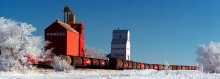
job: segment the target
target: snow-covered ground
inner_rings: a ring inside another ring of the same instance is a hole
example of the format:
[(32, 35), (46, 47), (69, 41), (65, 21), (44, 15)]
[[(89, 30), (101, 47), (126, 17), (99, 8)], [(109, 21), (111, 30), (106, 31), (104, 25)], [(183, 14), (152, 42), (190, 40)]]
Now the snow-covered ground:
[(28, 73), (23, 74), (15, 72), (0, 72), (0, 79), (220, 79), (220, 74), (208, 74), (202, 73), (196, 70), (189, 70), (183, 71), (179, 70), (173, 71), (168, 71), (168, 74), (166, 74), (166, 71), (147, 70), (106, 70), (88, 69), (78, 69), (67, 72), (56, 72), (52, 70), (43, 70), (31, 71)]

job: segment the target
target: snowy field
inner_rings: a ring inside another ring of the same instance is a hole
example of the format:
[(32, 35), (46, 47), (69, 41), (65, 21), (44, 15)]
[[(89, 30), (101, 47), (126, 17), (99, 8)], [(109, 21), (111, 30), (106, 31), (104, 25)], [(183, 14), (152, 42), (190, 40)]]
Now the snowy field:
[(166, 71), (146, 70), (102, 70), (90, 69), (86, 69), (80, 70), (82, 69), (77, 69), (67, 72), (55, 72), (52, 70), (45, 70), (31, 71), (28, 73), (24, 74), (13, 72), (0, 72), (0, 79), (220, 79), (220, 74), (208, 74), (202, 73), (196, 70), (189, 70), (183, 71), (179, 70), (173, 71), (168, 71), (168, 74), (166, 74)]

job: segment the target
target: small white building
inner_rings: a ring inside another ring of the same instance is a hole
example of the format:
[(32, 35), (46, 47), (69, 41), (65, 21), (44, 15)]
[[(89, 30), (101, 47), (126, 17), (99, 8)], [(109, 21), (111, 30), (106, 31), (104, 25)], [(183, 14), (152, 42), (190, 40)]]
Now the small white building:
[(129, 30), (121, 30), (117, 29), (119, 30), (113, 30), (113, 37), (111, 43), (111, 58), (117, 58), (126, 60), (130, 60), (130, 35)]

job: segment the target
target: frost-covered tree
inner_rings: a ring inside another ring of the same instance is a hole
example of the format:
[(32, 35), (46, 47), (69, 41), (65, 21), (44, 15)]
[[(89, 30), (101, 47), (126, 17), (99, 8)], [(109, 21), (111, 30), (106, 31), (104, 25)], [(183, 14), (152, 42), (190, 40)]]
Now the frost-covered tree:
[(220, 71), (220, 43), (214, 42), (209, 42), (211, 43), (207, 46), (203, 45), (199, 45), (197, 48), (196, 53), (198, 56), (196, 60), (198, 63), (199, 64), (198, 67), (203, 66), (204, 71), (207, 72), (214, 72), (219, 73)]
[[(40, 36), (33, 36), (31, 33), (35, 31), (37, 29), (30, 24), (29, 24), (12, 20), (3, 18), (5, 17), (0, 17), (0, 49), (1, 53), (0, 58), (0, 71), (16, 71), (20, 72), (25, 71), (28, 69), (32, 69), (34, 67), (32, 67), (27, 63), (30, 63), (27, 58), (27, 56), (28, 56), (34, 59), (42, 59), (43, 55), (41, 58), (33, 58), (35, 57), (39, 57), (45, 51), (41, 48), (44, 48), (44, 44), (45, 44), (42, 37)], [(49, 52), (51, 51), (46, 51)], [(44, 53), (47, 54), (49, 53)]]
[(104, 54), (103, 50), (99, 49), (98, 51), (93, 48), (90, 48), (86, 47), (85, 50), (85, 57), (95, 58), (102, 59), (107, 59), (106, 55)]

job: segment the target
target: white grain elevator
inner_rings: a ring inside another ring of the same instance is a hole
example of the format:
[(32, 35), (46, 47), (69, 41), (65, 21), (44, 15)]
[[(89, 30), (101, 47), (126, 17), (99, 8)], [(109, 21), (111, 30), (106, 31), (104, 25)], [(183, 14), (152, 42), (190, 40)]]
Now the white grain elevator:
[(111, 58), (117, 58), (125, 60), (130, 60), (130, 35), (129, 30), (121, 30), (117, 29), (119, 30), (113, 30), (113, 35), (111, 43)]

